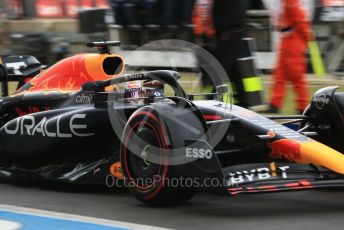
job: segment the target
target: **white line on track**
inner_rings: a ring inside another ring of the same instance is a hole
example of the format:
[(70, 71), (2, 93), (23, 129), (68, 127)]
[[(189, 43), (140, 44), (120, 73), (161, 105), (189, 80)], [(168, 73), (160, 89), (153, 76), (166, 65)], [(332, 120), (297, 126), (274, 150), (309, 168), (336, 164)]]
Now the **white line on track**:
[[(32, 215), (36, 215), (42, 217), (54, 218), (63, 220), (76, 221), (96, 224), (120, 228), (120, 227), (125, 228), (136, 230), (170, 230), (170, 229), (151, 226), (131, 223), (128, 222), (116, 221), (105, 219), (90, 217), (65, 213), (48, 211), (23, 207), (8, 205), (4, 205), (0, 204), (0, 211), (6, 211), (24, 214)], [(8, 222), (2, 222), (5, 224), (11, 224)]]
[(22, 225), (18, 223), (12, 221), (0, 220), (0, 226), (1, 230), (17, 230), (23, 227), (22, 226)]

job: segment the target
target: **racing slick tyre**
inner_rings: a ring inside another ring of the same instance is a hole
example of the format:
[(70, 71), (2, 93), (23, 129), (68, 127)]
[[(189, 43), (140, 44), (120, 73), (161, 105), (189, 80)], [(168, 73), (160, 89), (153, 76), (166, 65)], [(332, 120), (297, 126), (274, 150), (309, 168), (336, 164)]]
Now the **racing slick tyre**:
[[(166, 183), (167, 180), (177, 179), (181, 176), (180, 172), (184, 165), (177, 165), (169, 164), (169, 156), (171, 149), (184, 145), (184, 141), (185, 135), (181, 134), (182, 130), (176, 133), (176, 125), (164, 115), (160, 113), (153, 107), (143, 107), (137, 111), (132, 115), (127, 123), (122, 137), (121, 152), (121, 162), (124, 174), (130, 191), (137, 199), (150, 206), (161, 206), (180, 205), (185, 203), (196, 195), (196, 191), (193, 187), (189, 187), (177, 185), (172, 186), (170, 183)], [(198, 119), (191, 111), (182, 116), (187, 120)], [(157, 160), (153, 162), (149, 161), (149, 155), (155, 155)]]

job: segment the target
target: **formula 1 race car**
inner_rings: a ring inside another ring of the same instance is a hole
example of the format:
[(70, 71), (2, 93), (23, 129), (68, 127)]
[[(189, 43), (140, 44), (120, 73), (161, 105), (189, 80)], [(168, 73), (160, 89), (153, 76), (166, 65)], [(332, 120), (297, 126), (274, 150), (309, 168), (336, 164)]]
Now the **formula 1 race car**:
[[(302, 116), (266, 117), (223, 100), (230, 94), (224, 85), (217, 86), (216, 93), (206, 95), (207, 100), (194, 100), (195, 96), (186, 94), (178, 81), (180, 74), (174, 71), (162, 70), (123, 75), (124, 65), (122, 57), (109, 53), (109, 46), (120, 44), (116, 42), (94, 42), (87, 45), (99, 49), (101, 54), (80, 54), (64, 59), (45, 70), (34, 57), (26, 56), (3, 56), (0, 71), (3, 85), (14, 78), (23, 82), (14, 94), (0, 99), (0, 173), (2, 177), (38, 179), (60, 182), (87, 184), (104, 183), (109, 175), (127, 185), (136, 198), (149, 205), (168, 205), (181, 204), (192, 198), (201, 189), (217, 189), (232, 195), (238, 194), (335, 187), (344, 186), (344, 129), (344, 93), (335, 93), (337, 87), (327, 87), (316, 92), (311, 103)], [(165, 86), (171, 87), (176, 95), (165, 96)]]

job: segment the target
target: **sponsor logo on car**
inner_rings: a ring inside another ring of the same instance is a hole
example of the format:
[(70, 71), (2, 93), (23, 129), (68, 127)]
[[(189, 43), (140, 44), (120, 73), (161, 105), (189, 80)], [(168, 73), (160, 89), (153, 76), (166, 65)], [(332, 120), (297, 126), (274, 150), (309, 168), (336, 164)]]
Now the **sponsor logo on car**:
[(126, 76), (126, 81), (129, 81), (142, 80), (143, 77), (144, 79), (144, 74), (142, 73), (137, 73), (139, 74), (134, 74)]
[(93, 103), (93, 97), (94, 96), (85, 94), (81, 94), (77, 96), (76, 99), (76, 103), (85, 104), (89, 104)]
[(330, 99), (327, 95), (321, 94), (322, 95), (315, 96), (312, 101), (314, 102), (316, 107), (321, 110), (322, 108), (323, 110), (325, 106), (329, 104), (330, 100)]
[(227, 181), (228, 185), (232, 185), (231, 186), (242, 183), (251, 182), (259, 180), (268, 180), (278, 176), (277, 172), (280, 172), (280, 176), (283, 180), (288, 178), (287, 170), (291, 167), (287, 166), (282, 166), (276, 167), (274, 163), (273, 166), (269, 168), (267, 167), (258, 168), (249, 170), (238, 171), (229, 173), (229, 177)]
[(113, 163), (110, 167), (110, 171), (111, 175), (112, 175), (117, 178), (120, 179), (124, 179), (124, 176), (121, 164), (120, 162), (117, 162)]
[(213, 155), (211, 149), (198, 148), (192, 148), (189, 147), (185, 148), (185, 156), (189, 158), (206, 159), (211, 159)]
[(269, 156), (272, 158), (284, 158), (290, 161), (300, 161), (302, 160), (301, 153), (301, 145), (298, 141), (289, 139), (282, 139), (271, 142), (267, 145), (271, 148), (271, 152)]
[[(86, 137), (96, 135), (90, 132), (86, 133), (88, 131), (88, 127), (85, 121), (86, 114), (75, 114), (67, 119), (70, 121), (64, 122), (64, 124), (68, 124), (68, 131), (66, 131), (66, 128), (62, 128), (61, 120), (64, 116), (63, 115), (55, 117), (48, 119), (44, 117), (38, 122), (34, 116), (28, 115), (18, 118), (13, 122), (7, 123), (4, 128), (5, 132), (10, 135), (18, 135), (39, 136), (43, 136), (55, 138), (55, 137), (62, 138), (72, 138), (73, 136), (82, 137)], [(61, 130), (64, 129), (64, 131)]]
[(51, 108), (47, 106), (43, 108), (40, 108), (36, 106), (29, 106), (26, 108), (18, 108), (20, 107), (14, 108), (14, 110), (18, 115), (19, 116), (23, 116), (34, 113), (45, 111), (49, 111), (50, 109)]

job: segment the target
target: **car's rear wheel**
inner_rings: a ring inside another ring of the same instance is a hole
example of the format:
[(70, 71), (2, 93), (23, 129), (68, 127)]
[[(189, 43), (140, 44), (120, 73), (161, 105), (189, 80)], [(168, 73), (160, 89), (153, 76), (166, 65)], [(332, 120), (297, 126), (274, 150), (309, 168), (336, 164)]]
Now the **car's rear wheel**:
[[(178, 205), (186, 202), (193, 197), (196, 193), (193, 188), (184, 188), (178, 185), (178, 183), (173, 186), (167, 181), (173, 177), (173, 167), (168, 164), (169, 147), (167, 143), (165, 131), (162, 129), (161, 122), (157, 116), (151, 111), (145, 109), (134, 114), (128, 122), (122, 139), (121, 154), (121, 162), (124, 174), (128, 183), (130, 192), (139, 200), (146, 204), (154, 206), (167, 205)], [(154, 156), (154, 162), (150, 160)]]

